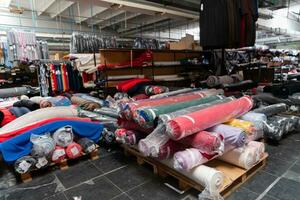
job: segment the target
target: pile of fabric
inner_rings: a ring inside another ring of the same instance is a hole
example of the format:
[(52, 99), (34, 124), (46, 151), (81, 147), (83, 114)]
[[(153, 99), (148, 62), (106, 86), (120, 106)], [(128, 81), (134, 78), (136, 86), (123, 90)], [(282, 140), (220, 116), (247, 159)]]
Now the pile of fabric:
[[(251, 97), (245, 96), (237, 99), (234, 97), (224, 97), (224, 90), (210, 89), (203, 90), (191, 89), (182, 89), (182, 90), (170, 92), (170, 94), (165, 93), (149, 99), (123, 103), (119, 105), (120, 114), (121, 118), (119, 124), (120, 128), (115, 131), (115, 136), (118, 142), (133, 146), (146, 156), (153, 157), (175, 169), (206, 187), (208, 192), (213, 196), (218, 195), (223, 183), (223, 177), (221, 172), (203, 165), (208, 161), (216, 158), (245, 169), (249, 169), (257, 163), (264, 155), (264, 144), (254, 141), (263, 137), (264, 125), (257, 121), (257, 117), (263, 118), (263, 114), (251, 112), (253, 118), (249, 117), (249, 112), (253, 106), (253, 101)], [(210, 176), (206, 177), (205, 172), (209, 172)]]

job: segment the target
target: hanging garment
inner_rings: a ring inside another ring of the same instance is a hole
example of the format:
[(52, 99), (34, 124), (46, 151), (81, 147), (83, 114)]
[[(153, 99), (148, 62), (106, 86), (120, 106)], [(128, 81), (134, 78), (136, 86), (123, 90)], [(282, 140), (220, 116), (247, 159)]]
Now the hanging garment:
[(245, 96), (241, 98), (230, 102), (217, 105), (204, 109), (185, 115), (177, 117), (169, 121), (168, 122), (166, 127), (167, 133), (172, 139), (178, 140), (199, 131), (204, 130), (213, 126), (227, 121), (235, 117), (238, 117), (248, 112), (252, 108), (253, 104), (252, 100), (249, 96)]
[(72, 126), (72, 129), (75, 135), (79, 137), (86, 137), (94, 141), (94, 142), (98, 142), (102, 134), (103, 126), (102, 124), (90, 122), (75, 121), (69, 120), (62, 121), (58, 121), (52, 122), (30, 130), (22, 133), (22, 134), (15, 137), (0, 144), (0, 148), (3, 158), (5, 162), (10, 163), (14, 161), (23, 156), (28, 155), (31, 151), (32, 147), (32, 143), (30, 141), (30, 136), (33, 134), (38, 135), (42, 135), (49, 132), (52, 133), (58, 129), (62, 127), (67, 125)]
[(54, 91), (54, 93), (58, 91), (58, 82), (56, 74), (56, 70), (54, 64), (51, 64), (49, 65), (50, 71), (51, 87), (53, 93)]
[(63, 90), (64, 92), (69, 91), (69, 83), (67, 71), (66, 66), (67, 65), (63, 64), (61, 66), (62, 79), (63, 85), (64, 90)]
[(72, 91), (76, 90), (75, 89), (75, 78), (72, 65), (70, 64), (72, 63), (67, 63), (66, 66), (66, 68), (68, 76), (69, 89)]
[(63, 83), (61, 69), (61, 65), (54, 65), (56, 78), (57, 82), (57, 86), (58, 92), (61, 92), (59, 93), (63, 92)]

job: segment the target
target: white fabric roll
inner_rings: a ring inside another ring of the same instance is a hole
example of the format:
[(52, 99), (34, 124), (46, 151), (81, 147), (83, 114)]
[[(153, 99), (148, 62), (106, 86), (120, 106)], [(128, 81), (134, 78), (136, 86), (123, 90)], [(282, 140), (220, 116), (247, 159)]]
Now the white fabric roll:
[(59, 107), (51, 107), (39, 109), (32, 112), (30, 112), (22, 116), (7, 124), (0, 129), (0, 135), (9, 132), (7, 131), (11, 131), (22, 128), (22, 127), (27, 126), (38, 121), (44, 120), (57, 117), (77, 117), (78, 112), (76, 108), (72, 106), (63, 106)]
[[(201, 165), (194, 168), (188, 172), (178, 171), (187, 177), (200, 184), (207, 190), (211, 193), (209, 194), (214, 194), (218, 195), (220, 191), (222, 188), (224, 180), (224, 176), (222, 172), (216, 170), (216, 169), (208, 167), (204, 165)], [(173, 166), (173, 159), (170, 159), (162, 161), (161, 162), (174, 169)]]

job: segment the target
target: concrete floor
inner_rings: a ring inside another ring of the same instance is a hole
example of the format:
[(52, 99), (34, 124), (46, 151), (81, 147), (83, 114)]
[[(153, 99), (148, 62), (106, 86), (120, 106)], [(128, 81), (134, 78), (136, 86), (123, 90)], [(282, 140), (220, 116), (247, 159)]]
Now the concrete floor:
[[(196, 199), (197, 191), (192, 190), (180, 195), (163, 184), (166, 182), (173, 184), (173, 179), (162, 179), (152, 174), (152, 170), (146, 166), (138, 166), (134, 160), (126, 158), (121, 151), (117, 149), (109, 152), (105, 149), (101, 147), (100, 154), (100, 159), (93, 161), (87, 159), (74, 162), (68, 170), (62, 171), (58, 169), (49, 170), (34, 177), (32, 182), (26, 183), (18, 183), (13, 172), (2, 164), (0, 167), (0, 200), (53, 200), (110, 200), (173, 200), (178, 199), (191, 200)], [(300, 133), (297, 134), (293, 134), (282, 140), (279, 146), (267, 145), (267, 150), (269, 157), (266, 167), (248, 181), (240, 188), (231, 195), (228, 200), (300, 200)]]

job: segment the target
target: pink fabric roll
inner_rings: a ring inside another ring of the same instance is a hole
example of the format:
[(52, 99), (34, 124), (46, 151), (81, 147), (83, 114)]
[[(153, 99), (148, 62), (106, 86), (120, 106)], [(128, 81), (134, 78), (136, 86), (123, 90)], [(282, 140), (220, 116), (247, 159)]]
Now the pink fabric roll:
[(162, 160), (170, 158), (178, 151), (181, 151), (185, 148), (182, 145), (172, 140), (169, 140), (168, 142), (163, 145), (159, 148), (159, 151), (157, 156), (159, 160)]
[(139, 108), (143, 107), (158, 106), (163, 105), (172, 104), (180, 102), (189, 101), (198, 98), (202, 98), (206, 96), (208, 96), (220, 94), (224, 92), (223, 90), (209, 89), (210, 90), (205, 90), (194, 92), (184, 94), (160, 99), (153, 99), (138, 101), (130, 103), (127, 104), (122, 112), (122, 116), (126, 116), (124, 117), (128, 120), (130, 120), (137, 116), (136, 110)]
[(252, 98), (248, 96), (244, 96), (244, 97), (225, 103), (212, 106), (205, 109), (199, 110), (186, 115), (180, 116), (171, 120), (167, 122), (166, 130), (167, 134), (174, 140), (179, 140), (195, 133), (206, 129), (218, 124), (220, 124), (230, 120), (231, 119), (238, 117), (248, 112), (252, 108), (253, 104)]
[(251, 141), (247, 144), (247, 146), (252, 148), (257, 149), (257, 160), (259, 160), (264, 156), (265, 150), (265, 146), (263, 142)]
[(219, 153), (223, 153), (224, 151), (224, 137), (222, 134), (211, 132), (203, 131), (201, 131), (199, 132), (184, 138), (178, 141), (180, 143), (186, 146), (195, 148), (199, 150), (200, 152), (210, 154)]
[(118, 125), (123, 128), (128, 130), (132, 130), (142, 132), (148, 134), (150, 134), (153, 130), (153, 128), (149, 128), (141, 127), (140, 125), (133, 121), (130, 121), (122, 119), (118, 119)]
[(66, 149), (66, 153), (68, 157), (74, 159), (80, 156), (81, 156), (82, 148), (78, 143), (72, 142), (72, 143), (68, 145)]

